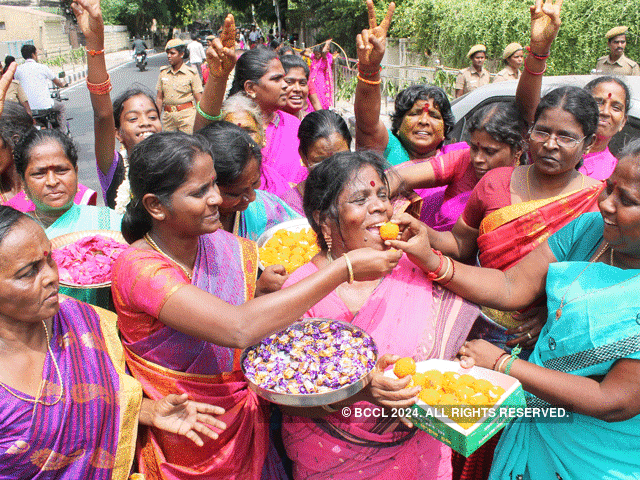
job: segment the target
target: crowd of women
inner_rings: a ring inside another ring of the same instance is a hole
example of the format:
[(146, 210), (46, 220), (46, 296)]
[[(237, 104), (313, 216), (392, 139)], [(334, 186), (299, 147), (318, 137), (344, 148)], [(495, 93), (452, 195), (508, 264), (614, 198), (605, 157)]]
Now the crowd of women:
[[(437, 86), (414, 85), (398, 93), (390, 129), (380, 120), (380, 69), (395, 4), (378, 25), (371, 0), (367, 4), (370, 25), (357, 36), (358, 80), (355, 95), (355, 139), (341, 116), (330, 110), (307, 111), (311, 71), (301, 57), (256, 47), (236, 57), (236, 29), (231, 14), (207, 51), (208, 76), (192, 134), (163, 131), (154, 97), (142, 89), (130, 88), (112, 102), (104, 55), (104, 30), (99, 0), (75, 0), (71, 5), (89, 50), (87, 83), (93, 108), (97, 173), (106, 207), (88, 206), (79, 193), (77, 153), (72, 139), (56, 131), (36, 130), (22, 105), (3, 100), (16, 66), (10, 65), (0, 80), (0, 194), (0, 478), (40, 479), (127, 478), (137, 471), (149, 479), (339, 479), (627, 479), (640, 477), (640, 312), (637, 297), (640, 275), (640, 139), (613, 156), (608, 143), (624, 126), (630, 102), (629, 88), (618, 78), (599, 76), (583, 87), (561, 87), (541, 95), (541, 77), (560, 24), (561, 0), (536, 0), (531, 10), (531, 52), (519, 77), (515, 103), (499, 102), (480, 108), (466, 121), (465, 143), (448, 141), (455, 121), (447, 95)], [(572, 423), (516, 420), (467, 458), (403, 419), (386, 415), (342, 416), (343, 406), (408, 407), (415, 403), (419, 388), (383, 374), (400, 357), (454, 360), (507, 373), (521, 382), (530, 405), (561, 405), (573, 411)], [(371, 334), (381, 354), (370, 381), (358, 394), (338, 403), (311, 408), (275, 407), (248, 388), (239, 363), (241, 350), (303, 317), (322, 317), (350, 322)], [(103, 305), (89, 294), (60, 288), (50, 240), (63, 234), (87, 230), (118, 230), (130, 245), (113, 264), (110, 303)], [(320, 253), (290, 275), (280, 264), (259, 271), (255, 239), (272, 226), (304, 215), (317, 235)], [(392, 220), (401, 228), (396, 240), (381, 240), (380, 226)], [(317, 53), (330, 69), (329, 41)]]

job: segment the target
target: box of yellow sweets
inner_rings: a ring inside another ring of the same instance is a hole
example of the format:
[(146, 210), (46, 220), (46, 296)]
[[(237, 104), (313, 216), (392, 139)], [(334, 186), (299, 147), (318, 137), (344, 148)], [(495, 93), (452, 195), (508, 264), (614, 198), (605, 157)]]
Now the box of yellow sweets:
[(485, 443), (506, 425), (516, 417), (514, 413), (526, 406), (523, 389), (519, 381), (512, 377), (482, 367), (462, 368), (458, 362), (435, 359), (414, 363), (409, 359), (400, 359), (393, 370), (384, 373), (393, 377), (411, 375), (411, 386), (419, 385), (422, 389), (418, 396), (419, 400), (405, 416), (415, 425), (464, 456), (468, 456)]

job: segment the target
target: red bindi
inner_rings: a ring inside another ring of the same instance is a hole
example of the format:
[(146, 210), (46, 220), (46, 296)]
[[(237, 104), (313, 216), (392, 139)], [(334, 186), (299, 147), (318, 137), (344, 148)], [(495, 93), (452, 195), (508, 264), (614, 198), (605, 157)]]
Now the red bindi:
[(48, 251), (45, 251), (43, 252), (45, 257), (48, 257), (49, 253)]
[(612, 97), (612, 93), (610, 91), (608, 94), (608, 98), (611, 98)]
[(375, 186), (375, 182), (374, 181), (370, 181), (370, 184), (373, 188)]
[(424, 111), (422, 112), (428, 113), (429, 111), (429, 105), (428, 103), (424, 105), (422, 109)]

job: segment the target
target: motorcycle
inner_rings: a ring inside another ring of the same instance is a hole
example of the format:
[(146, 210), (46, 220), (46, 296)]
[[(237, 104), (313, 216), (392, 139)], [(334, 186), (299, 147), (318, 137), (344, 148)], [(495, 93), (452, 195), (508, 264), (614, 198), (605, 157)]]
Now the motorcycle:
[[(56, 129), (66, 134), (70, 134), (69, 121), (73, 119), (68, 117), (64, 119), (63, 124), (60, 121), (60, 114), (57, 110), (51, 109), (44, 109), (40, 110), (32, 110), (32, 115), (37, 129)], [(60, 88), (56, 86), (54, 89), (51, 89), (51, 98), (58, 102), (67, 101), (70, 99), (61, 95)]]
[(139, 52), (135, 54), (136, 66), (141, 72), (145, 71), (147, 63), (146, 60), (146, 56), (143, 52)]

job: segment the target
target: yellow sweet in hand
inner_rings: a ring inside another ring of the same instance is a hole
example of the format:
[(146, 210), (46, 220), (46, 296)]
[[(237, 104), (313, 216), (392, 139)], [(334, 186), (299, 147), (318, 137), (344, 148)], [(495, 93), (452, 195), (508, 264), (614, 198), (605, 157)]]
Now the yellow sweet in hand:
[(416, 373), (416, 365), (414, 360), (410, 357), (405, 357), (400, 359), (395, 363), (393, 371), (395, 375), (399, 378), (403, 378), (408, 375), (412, 375)]
[(399, 225), (389, 222), (387, 222), (381, 226), (379, 230), (380, 236), (383, 240), (395, 240), (399, 233)]

